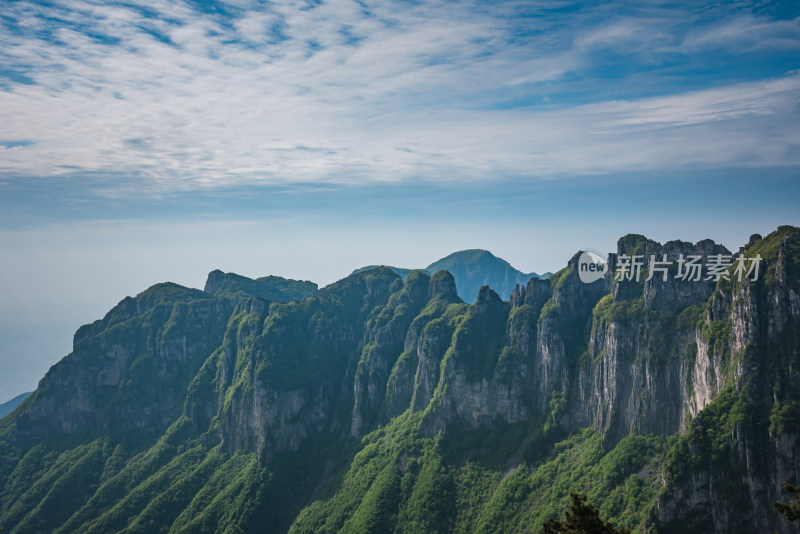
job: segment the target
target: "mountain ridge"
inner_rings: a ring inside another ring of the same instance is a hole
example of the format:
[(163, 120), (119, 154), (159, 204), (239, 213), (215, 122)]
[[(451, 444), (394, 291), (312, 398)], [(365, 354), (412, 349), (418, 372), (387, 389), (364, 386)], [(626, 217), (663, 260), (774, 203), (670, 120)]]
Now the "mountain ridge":
[[(548, 272), (541, 275), (534, 273), (524, 273), (516, 269), (503, 259), (495, 256), (487, 250), (481, 249), (467, 249), (452, 253), (432, 263), (421, 270), (429, 274), (442, 270), (450, 271), (454, 276), (460, 297), (466, 302), (474, 303), (481, 287), (487, 285), (496, 290), (501, 297), (507, 300), (516, 285), (525, 285), (530, 278), (546, 278), (553, 274)], [(405, 279), (414, 269), (386, 266)], [(379, 267), (378, 265), (372, 265), (356, 269), (350, 274), (355, 274)]]
[[(121, 302), (102, 319), (77, 331), (73, 352), (50, 370), (35, 393), (0, 424), (0, 522), (10, 532), (388, 532), (535, 532), (568, 504), (570, 491), (587, 492), (604, 517), (638, 532), (792, 532), (771, 504), (782, 496), (780, 482), (799, 480), (800, 400), (795, 385), (800, 375), (800, 228), (781, 227), (767, 237), (752, 237), (743, 252), (764, 259), (758, 280), (677, 280), (677, 259), (693, 255), (706, 262), (729, 251), (711, 241), (659, 243), (633, 233), (620, 239), (606, 277), (587, 285), (578, 277), (578, 254), (548, 281), (534, 278), (515, 286), (508, 300), (484, 286), (470, 305), (459, 297), (452, 273), (413, 271), (404, 279), (387, 267), (357, 273), (298, 300), (278, 303), (244, 291), (219, 295), (162, 283)], [(674, 262), (664, 279), (613, 280), (617, 265), (630, 255), (663, 256)]]

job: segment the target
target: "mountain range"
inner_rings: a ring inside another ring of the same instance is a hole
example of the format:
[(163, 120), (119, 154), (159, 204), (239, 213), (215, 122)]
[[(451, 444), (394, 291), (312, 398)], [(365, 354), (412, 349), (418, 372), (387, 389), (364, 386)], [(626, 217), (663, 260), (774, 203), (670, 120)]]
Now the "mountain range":
[[(495, 256), (491, 252), (480, 249), (470, 249), (453, 253), (429, 265), (422, 270), (429, 275), (442, 270), (450, 271), (455, 280), (459, 297), (466, 302), (470, 303), (474, 302), (481, 287), (485, 285), (489, 286), (503, 298), (507, 300), (517, 285), (524, 285), (532, 278), (547, 278), (553, 274), (548, 272), (541, 275), (534, 273), (524, 273), (516, 269), (506, 261)], [(414, 269), (386, 266), (405, 279)], [(380, 267), (376, 265), (359, 268), (350, 274), (355, 274)]]
[[(76, 331), (71, 353), (50, 369), (34, 393), (0, 423), (0, 527), (11, 533), (217, 532), (366, 533), (481, 533), (540, 532), (545, 519), (563, 514), (573, 492), (585, 492), (604, 518), (639, 533), (787, 533), (796, 531), (772, 505), (787, 498), (780, 484), (800, 481), (800, 229), (784, 225), (766, 237), (754, 235), (739, 252), (762, 261), (757, 276), (736, 277), (733, 264), (720, 275), (687, 279), (683, 261), (693, 256), (709, 266), (732, 253), (712, 241), (659, 243), (633, 233), (620, 239), (605, 276), (589, 284), (580, 280), (579, 253), (549, 279), (531, 278), (515, 285), (506, 300), (489, 286), (480, 287), (474, 301), (463, 301), (454, 272), (413, 270), (403, 276), (386, 267), (363, 270), (325, 288), (272, 276), (256, 280), (214, 270), (202, 291), (164, 282), (120, 302), (105, 317)], [(644, 268), (640, 278), (613, 275), (633, 257), (659, 258), (667, 268)]]

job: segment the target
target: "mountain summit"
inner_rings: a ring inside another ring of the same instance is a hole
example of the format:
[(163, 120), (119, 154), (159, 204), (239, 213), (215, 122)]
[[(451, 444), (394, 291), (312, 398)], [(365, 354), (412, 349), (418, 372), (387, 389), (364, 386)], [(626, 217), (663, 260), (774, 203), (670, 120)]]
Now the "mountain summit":
[(490, 251), (479, 249), (471, 249), (453, 253), (429, 265), (426, 270), (431, 273), (441, 270), (447, 270), (454, 276), (460, 297), (466, 302), (471, 303), (475, 301), (482, 286), (488, 285), (504, 299), (508, 299), (516, 285), (524, 285), (532, 278), (540, 276), (535, 273), (526, 274), (514, 268), (506, 261), (495, 256)]
[[(441, 270), (449, 271), (454, 277), (458, 293), (462, 300), (469, 303), (475, 302), (481, 287), (487, 284), (504, 299), (508, 299), (516, 285), (524, 285), (532, 278), (548, 278), (551, 273), (540, 275), (533, 273), (526, 274), (516, 269), (506, 261), (495, 256), (489, 251), (481, 249), (470, 249), (453, 253), (428, 265), (424, 270), (429, 275)], [(389, 268), (405, 279), (413, 269), (388, 266)], [(353, 274), (376, 268), (376, 264), (354, 270)]]

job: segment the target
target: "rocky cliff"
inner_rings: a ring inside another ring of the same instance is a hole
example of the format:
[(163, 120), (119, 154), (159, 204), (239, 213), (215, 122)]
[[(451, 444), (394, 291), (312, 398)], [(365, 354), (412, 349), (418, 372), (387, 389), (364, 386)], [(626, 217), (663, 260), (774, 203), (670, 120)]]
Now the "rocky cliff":
[[(0, 476), (9, 481), (0, 493), (0, 526), (11, 532), (115, 532), (119, 531), (210, 532), (218, 531), (323, 532), (494, 532), (537, 531), (545, 518), (559, 511), (571, 490), (586, 491), (605, 515), (641, 532), (790, 532), (790, 527), (772, 508), (784, 481), (798, 482), (800, 330), (800, 229), (785, 226), (764, 238), (755, 235), (740, 253), (762, 259), (759, 275), (738, 279), (731, 264), (720, 278), (688, 275), (686, 259), (705, 266), (731, 254), (713, 241), (658, 243), (636, 234), (621, 238), (606, 277), (587, 285), (579, 279), (579, 254), (549, 280), (532, 279), (516, 286), (507, 302), (484, 286), (471, 305), (461, 301), (451, 273), (412, 271), (404, 280), (388, 267), (361, 272), (325, 288), (271, 277), (254, 280), (214, 271), (202, 292), (164, 283), (123, 301), (104, 318), (76, 332), (73, 352), (50, 370), (35, 393), (0, 423)], [(614, 272), (633, 257), (644, 258), (639, 279), (615, 279)]]

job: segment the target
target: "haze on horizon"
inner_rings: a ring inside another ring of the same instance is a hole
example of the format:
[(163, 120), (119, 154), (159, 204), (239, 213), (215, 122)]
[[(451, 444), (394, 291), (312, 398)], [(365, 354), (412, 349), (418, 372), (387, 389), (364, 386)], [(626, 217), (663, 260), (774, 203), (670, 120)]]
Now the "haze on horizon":
[(0, 23), (0, 343), (0, 402), (33, 388), (48, 367), (67, 353), (76, 327), (99, 318), (120, 300), (162, 280), (199, 288), (214, 268), (254, 277), (271, 274), (328, 284), (366, 264), (422, 266), (459, 249), (486, 248), (524, 272), (557, 271), (580, 247), (610, 252), (621, 235), (638, 232), (659, 241), (713, 239), (736, 251), (754, 232), (766, 234), (783, 224), (800, 225), (800, 6), (795, 2), (730, 2), (710, 6), (689, 2), (521, 2), (359, 1), (285, 2), (21, 0), (5, 4)]

